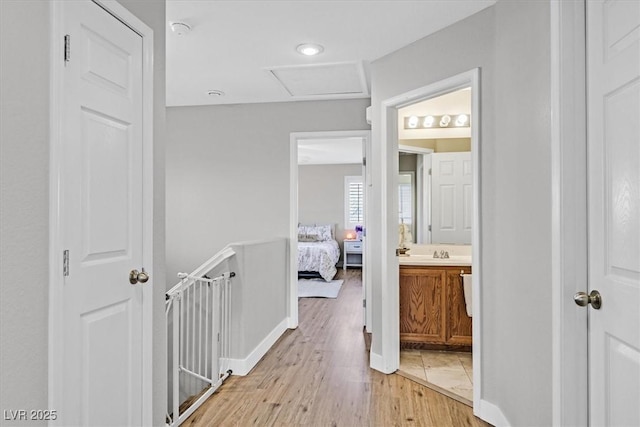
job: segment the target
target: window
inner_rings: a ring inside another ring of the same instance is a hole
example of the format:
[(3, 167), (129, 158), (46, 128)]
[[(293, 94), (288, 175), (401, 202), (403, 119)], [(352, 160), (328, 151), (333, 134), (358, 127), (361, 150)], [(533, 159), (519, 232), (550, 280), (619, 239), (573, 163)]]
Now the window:
[(356, 225), (363, 225), (364, 221), (364, 188), (362, 176), (345, 176), (345, 229), (354, 229)]

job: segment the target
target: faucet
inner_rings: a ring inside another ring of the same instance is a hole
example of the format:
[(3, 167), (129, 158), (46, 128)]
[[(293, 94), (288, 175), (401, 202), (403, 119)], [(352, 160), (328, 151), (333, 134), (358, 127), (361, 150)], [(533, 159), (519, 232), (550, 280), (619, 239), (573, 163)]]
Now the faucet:
[(434, 250), (433, 258), (438, 258), (447, 259), (449, 258), (449, 254), (448, 251), (441, 250), (439, 254), (437, 250), (435, 252)]

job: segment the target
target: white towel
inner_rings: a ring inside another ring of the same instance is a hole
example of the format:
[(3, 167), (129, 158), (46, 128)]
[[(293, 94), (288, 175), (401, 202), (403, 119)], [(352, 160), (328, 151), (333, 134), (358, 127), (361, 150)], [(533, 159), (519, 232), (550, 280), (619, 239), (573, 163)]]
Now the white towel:
[(472, 318), (472, 274), (462, 274), (463, 279), (464, 299), (465, 297), (466, 311), (468, 316)]

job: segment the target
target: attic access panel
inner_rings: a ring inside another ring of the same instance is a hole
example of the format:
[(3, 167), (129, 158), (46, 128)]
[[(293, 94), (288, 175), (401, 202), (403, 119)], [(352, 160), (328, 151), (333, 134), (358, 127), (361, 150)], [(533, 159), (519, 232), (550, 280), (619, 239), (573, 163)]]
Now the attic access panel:
[(356, 62), (320, 64), (295, 66), (274, 67), (267, 70), (288, 93), (292, 97), (302, 98), (311, 97), (365, 97), (369, 95), (368, 87), (362, 63)]

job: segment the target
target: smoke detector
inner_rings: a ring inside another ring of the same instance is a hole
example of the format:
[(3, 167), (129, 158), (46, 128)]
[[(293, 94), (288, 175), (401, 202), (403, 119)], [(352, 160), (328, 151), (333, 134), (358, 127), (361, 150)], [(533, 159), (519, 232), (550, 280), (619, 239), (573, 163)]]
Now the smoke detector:
[(191, 27), (187, 24), (180, 22), (171, 22), (170, 26), (173, 32), (179, 36), (181, 36), (189, 34), (191, 30)]

